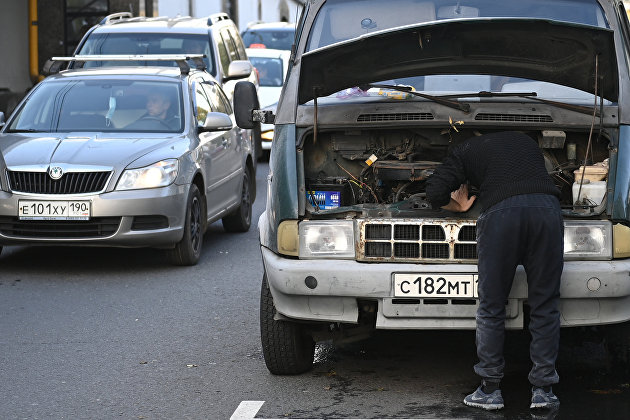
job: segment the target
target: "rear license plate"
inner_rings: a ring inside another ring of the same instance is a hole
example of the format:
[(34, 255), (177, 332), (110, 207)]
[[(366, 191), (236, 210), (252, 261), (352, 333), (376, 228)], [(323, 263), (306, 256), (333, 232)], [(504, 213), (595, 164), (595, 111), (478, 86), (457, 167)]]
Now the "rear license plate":
[(20, 220), (89, 220), (91, 213), (91, 201), (34, 201), (20, 200), (18, 204), (18, 216)]
[(477, 275), (471, 274), (427, 274), (408, 273), (404, 274), (394, 274), (394, 297), (414, 297), (437, 298), (474, 298), (478, 296), (477, 291)]

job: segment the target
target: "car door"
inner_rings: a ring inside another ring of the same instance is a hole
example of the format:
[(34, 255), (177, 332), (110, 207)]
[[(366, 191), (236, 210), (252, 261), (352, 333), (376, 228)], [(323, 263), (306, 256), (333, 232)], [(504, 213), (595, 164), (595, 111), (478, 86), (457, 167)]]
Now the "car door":
[(211, 108), (216, 112), (220, 112), (230, 116), (233, 122), (233, 128), (224, 133), (224, 150), (222, 166), (225, 170), (225, 178), (224, 178), (226, 194), (233, 198), (233, 202), (239, 202), (241, 191), (241, 181), (243, 177), (244, 153), (245, 142), (249, 139), (245, 138), (248, 133), (236, 126), (231, 106), (227, 98), (219, 86), (211, 80), (202, 84), (209, 100)]
[[(200, 165), (206, 179), (206, 189), (205, 193), (208, 217), (212, 218), (226, 207), (226, 202), (232, 200), (230, 186), (225, 184), (231, 169), (227, 157), (229, 153), (228, 145), (229, 141), (229, 132), (199, 132)], [(212, 112), (211, 103), (203, 87), (204, 79), (199, 77), (193, 80), (191, 84), (191, 91), (194, 102), (195, 116), (195, 122), (198, 126), (204, 124), (208, 112)]]

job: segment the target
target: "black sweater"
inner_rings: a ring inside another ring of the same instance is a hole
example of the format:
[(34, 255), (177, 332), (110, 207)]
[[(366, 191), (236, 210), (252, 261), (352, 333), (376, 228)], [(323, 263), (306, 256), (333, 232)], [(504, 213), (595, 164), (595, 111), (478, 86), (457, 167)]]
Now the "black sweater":
[(484, 210), (510, 196), (534, 193), (544, 193), (559, 196), (559, 191), (545, 168), (543, 156), (536, 142), (521, 132), (499, 132), (472, 138), (452, 148), (442, 164), (427, 181), (426, 194), (433, 207), (438, 208), (450, 203), (450, 192), (458, 189), (461, 184), (468, 182), (479, 189), (479, 200)]

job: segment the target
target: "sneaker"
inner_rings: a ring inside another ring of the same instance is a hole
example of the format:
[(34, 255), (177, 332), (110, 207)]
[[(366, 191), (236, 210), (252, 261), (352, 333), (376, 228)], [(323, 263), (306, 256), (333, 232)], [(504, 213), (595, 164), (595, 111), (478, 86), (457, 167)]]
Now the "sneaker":
[(549, 392), (545, 392), (544, 389), (537, 387), (532, 387), (532, 395), (530, 408), (532, 409), (536, 408), (549, 409), (557, 408), (559, 405), (559, 399), (556, 397), (551, 389)]
[(497, 389), (493, 392), (489, 394), (483, 392), (480, 385), (475, 391), (475, 392), (466, 396), (463, 401), (465, 405), (473, 407), (481, 408), (487, 410), (498, 410), (504, 408), (504, 401), (502, 397), (501, 391)]

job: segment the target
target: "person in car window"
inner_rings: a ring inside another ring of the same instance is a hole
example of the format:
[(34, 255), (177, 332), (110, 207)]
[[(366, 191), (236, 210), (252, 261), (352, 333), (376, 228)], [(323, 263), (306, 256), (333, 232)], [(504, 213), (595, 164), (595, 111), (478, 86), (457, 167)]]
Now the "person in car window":
[(479, 361), (473, 368), (481, 378), (481, 385), (463, 400), (466, 405), (491, 410), (504, 408), (504, 403), (500, 388), (505, 366), (503, 352), (506, 311), (505, 304), (511, 289), (517, 266), (523, 264), (527, 277), (530, 318), (529, 327), (531, 334), (530, 357), (533, 364), (528, 378), (532, 386), (531, 408), (556, 408), (560, 403), (550, 387), (560, 380), (555, 366), (559, 345), (560, 318), (558, 305), (561, 273), (563, 269), (564, 226), (559, 201), (559, 191), (545, 168), (543, 156), (536, 142), (521, 132), (500, 132), (474, 137), (453, 147), (444, 161), (427, 181), (426, 195), (433, 207), (455, 212), (467, 212), (475, 202), (476, 196), (469, 197), (467, 183), (478, 188), (481, 213), (477, 221), (478, 269), (479, 305), (476, 318), (476, 344)]
[(129, 128), (136, 129), (150, 129), (152, 130), (167, 129), (171, 130), (179, 128), (180, 120), (173, 110), (173, 102), (169, 94), (162, 90), (156, 89), (148, 94), (146, 100), (146, 113), (141, 116), (138, 120), (131, 124)]

